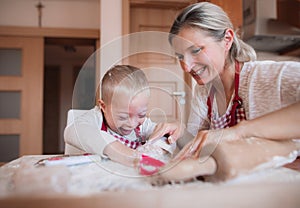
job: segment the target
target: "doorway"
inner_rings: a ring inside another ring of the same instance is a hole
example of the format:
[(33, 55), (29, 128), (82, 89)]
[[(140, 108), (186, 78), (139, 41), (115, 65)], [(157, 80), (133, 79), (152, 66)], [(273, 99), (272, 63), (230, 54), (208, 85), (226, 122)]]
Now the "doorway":
[[(64, 141), (63, 134), (67, 119), (67, 114), (68, 110), (73, 108), (72, 104), (73, 96), (73, 91), (76, 80), (81, 69), (90, 56), (96, 51), (96, 39), (68, 38), (45, 38), (44, 57), (44, 84), (43, 117), (43, 154), (64, 154)], [(91, 108), (94, 106), (85, 106), (85, 108)], [(95, 94), (92, 90), (90, 93)]]

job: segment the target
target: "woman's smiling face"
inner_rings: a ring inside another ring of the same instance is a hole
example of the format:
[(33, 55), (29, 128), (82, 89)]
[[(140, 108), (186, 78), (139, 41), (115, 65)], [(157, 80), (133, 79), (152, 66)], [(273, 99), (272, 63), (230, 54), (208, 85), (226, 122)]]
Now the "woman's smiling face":
[(200, 29), (189, 27), (183, 27), (180, 31), (172, 40), (172, 45), (179, 60), (181, 67), (184, 71), (189, 73), (196, 81), (200, 85), (206, 84), (212, 80), (217, 76), (223, 72), (224, 64), (229, 50), (228, 47), (225, 47), (226, 41), (222, 40), (221, 41), (217, 41), (211, 37), (207, 36), (205, 32)]

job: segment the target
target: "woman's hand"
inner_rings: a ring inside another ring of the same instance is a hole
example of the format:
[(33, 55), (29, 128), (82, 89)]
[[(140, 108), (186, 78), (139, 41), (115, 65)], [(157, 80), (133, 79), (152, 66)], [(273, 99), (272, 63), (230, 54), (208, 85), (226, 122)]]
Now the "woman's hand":
[[(193, 140), (183, 147), (183, 148), (176, 156), (173, 160), (180, 160), (188, 158), (199, 158), (201, 151), (203, 147), (204, 146), (208, 144), (213, 144), (216, 146), (215, 147), (221, 142), (227, 141), (228, 142), (240, 139), (237, 126), (229, 128), (214, 130), (203, 130), (199, 131), (197, 135)], [(213, 148), (209, 151), (213, 152), (214, 148)]]
[(154, 131), (151, 135), (149, 139), (150, 141), (154, 141), (166, 135), (168, 135), (167, 141), (171, 144), (175, 142), (181, 137), (182, 137), (185, 127), (184, 125), (177, 122), (173, 122), (175, 123), (160, 123), (156, 126)]
[(208, 130), (202, 130), (204, 131), (199, 131), (197, 135), (193, 140), (183, 147), (181, 151), (174, 157), (173, 161), (186, 159), (187, 158), (198, 158), (203, 145), (207, 138), (207, 136)]

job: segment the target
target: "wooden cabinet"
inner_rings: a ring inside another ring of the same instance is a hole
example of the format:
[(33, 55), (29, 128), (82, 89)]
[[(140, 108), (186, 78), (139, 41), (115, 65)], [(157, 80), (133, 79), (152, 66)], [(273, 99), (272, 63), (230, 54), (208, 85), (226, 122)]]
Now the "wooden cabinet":
[(241, 0), (234, 0), (236, 1), (228, 0), (209, 0), (207, 1), (215, 4), (218, 5), (223, 8), (230, 18), (233, 24), (235, 29), (242, 28), (243, 22), (243, 1)]
[[(236, 1), (228, 0), (176, 0), (178, 1), (172, 0), (151, 1), (141, 0), (125, 0), (123, 3), (123, 8), (127, 9), (131, 7), (131, 8), (136, 7), (152, 9), (154, 8), (179, 10), (189, 5), (197, 2), (201, 2), (205, 1), (213, 3), (222, 7), (227, 14), (228, 14), (231, 19), (234, 26), (234, 28), (242, 28), (243, 22), (243, 0), (234, 0)], [(128, 4), (130, 5), (125, 5)]]
[(298, 0), (277, 0), (277, 16), (278, 20), (282, 21), (294, 26), (299, 27), (300, 27), (300, 1)]

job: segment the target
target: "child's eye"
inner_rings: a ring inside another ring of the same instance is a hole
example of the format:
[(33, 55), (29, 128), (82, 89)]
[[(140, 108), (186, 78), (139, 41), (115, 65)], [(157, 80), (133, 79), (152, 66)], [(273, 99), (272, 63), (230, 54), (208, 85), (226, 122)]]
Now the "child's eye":
[(146, 114), (142, 114), (144, 115), (139, 115), (139, 118), (145, 118), (146, 116)]
[(118, 119), (122, 121), (128, 120), (128, 117), (119, 117)]

